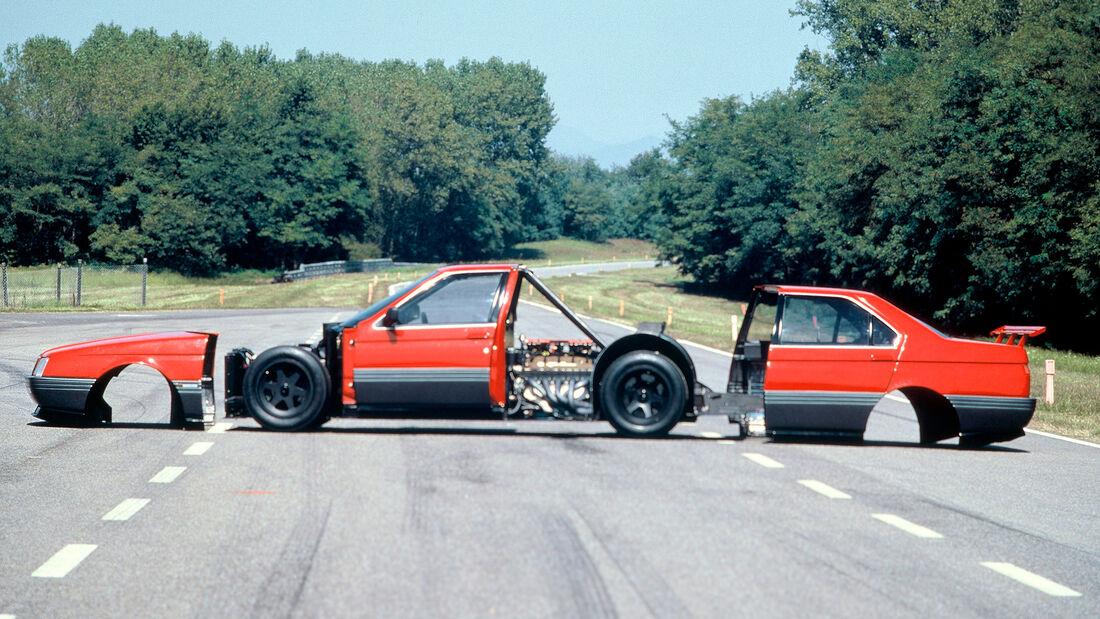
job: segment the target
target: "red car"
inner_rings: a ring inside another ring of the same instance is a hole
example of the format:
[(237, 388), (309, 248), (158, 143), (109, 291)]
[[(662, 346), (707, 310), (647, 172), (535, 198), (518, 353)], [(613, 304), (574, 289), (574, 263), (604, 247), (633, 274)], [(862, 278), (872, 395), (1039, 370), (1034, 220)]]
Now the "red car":
[[(334, 416), (366, 417), (428, 410), (463, 419), (483, 417), (486, 412), (504, 419), (546, 418), (609, 421), (619, 432), (633, 436), (662, 436), (678, 423), (705, 414), (725, 415), (747, 434), (750, 418), (762, 409), (768, 435), (780, 437), (818, 436), (861, 437), (871, 409), (885, 393), (899, 388), (914, 404), (925, 443), (960, 435), (965, 443), (980, 444), (1019, 437), (1032, 414), (1026, 354), (1021, 346), (950, 339), (874, 295), (857, 291), (786, 286), (757, 288), (737, 344), (726, 393), (714, 392), (698, 382), (691, 356), (656, 323), (642, 323), (636, 333), (605, 343), (525, 267), (513, 265), (470, 265), (445, 267), (341, 323), (325, 324), (323, 340), (314, 346), (280, 346), (256, 355), (239, 348), (225, 356), (225, 404), (227, 417), (251, 416), (265, 428), (285, 431), (315, 428)], [(41, 355), (28, 382), (40, 406), (35, 415), (47, 419), (80, 417), (93, 421), (110, 421), (110, 407), (101, 399), (107, 382), (129, 364), (140, 363), (159, 369), (172, 385), (174, 422), (191, 426), (209, 425), (214, 418), (212, 369), (216, 334), (185, 332), (116, 338), (51, 349)], [(550, 301), (583, 337), (530, 339), (515, 331), (524, 282)], [(1025, 328), (1026, 335), (1038, 335), (1042, 328)]]
[(962, 444), (978, 445), (1020, 437), (1034, 412), (1035, 400), (1029, 397), (1030, 377), (1024, 341), (1045, 331), (1044, 327), (1000, 327), (996, 343), (950, 338), (874, 294), (854, 290), (795, 286), (757, 286), (738, 339), (727, 390), (741, 407), (762, 405), (769, 436), (834, 436), (844, 438), (862, 438), (871, 410), (885, 394), (899, 389), (909, 400), (919, 421), (921, 442), (928, 443), (959, 436)]

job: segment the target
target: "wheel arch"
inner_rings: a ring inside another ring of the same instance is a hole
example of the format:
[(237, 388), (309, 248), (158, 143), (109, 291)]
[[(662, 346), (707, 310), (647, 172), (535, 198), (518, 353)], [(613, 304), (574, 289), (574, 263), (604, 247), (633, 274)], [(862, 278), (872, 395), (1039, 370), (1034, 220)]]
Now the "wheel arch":
[(932, 443), (959, 436), (960, 430), (960, 422), (958, 413), (955, 408), (945, 396), (934, 390), (923, 386), (906, 386), (899, 389), (907, 398), (915, 411), (920, 431), (920, 442), (926, 444)]
[(171, 379), (159, 365), (142, 360), (123, 363), (104, 372), (94, 383), (88, 394), (84, 408), (84, 416), (91, 422), (110, 422), (112, 417), (112, 408), (103, 397), (109, 384), (126, 369), (135, 366), (148, 368), (160, 375), (169, 388), (171, 405), (170, 424), (176, 426), (187, 426), (191, 424), (200, 424), (204, 423), (204, 409), (209, 409), (212, 422), (214, 404), (212, 372), (204, 372), (203, 380), (196, 384), (195, 381), (180, 381)]
[(600, 383), (607, 370), (615, 360), (631, 352), (640, 350), (651, 351), (669, 358), (680, 370), (687, 382), (688, 395), (685, 407), (685, 413), (691, 412), (692, 406), (691, 394), (694, 389), (696, 378), (694, 365), (687, 351), (677, 341), (662, 333), (637, 332), (618, 339), (607, 346), (596, 359), (592, 377), (592, 394), (594, 408), (599, 415), (600, 407)]

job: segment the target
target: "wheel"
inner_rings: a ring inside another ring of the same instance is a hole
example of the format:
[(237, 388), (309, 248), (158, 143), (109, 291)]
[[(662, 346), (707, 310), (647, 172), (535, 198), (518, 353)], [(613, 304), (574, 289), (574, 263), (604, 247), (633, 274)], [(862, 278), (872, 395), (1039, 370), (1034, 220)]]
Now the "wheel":
[(640, 437), (665, 435), (682, 417), (686, 406), (688, 390), (684, 376), (677, 366), (665, 356), (650, 351), (634, 351), (614, 360), (600, 382), (600, 403), (602, 411), (613, 426), (621, 433)]
[(261, 426), (270, 430), (293, 431), (317, 427), (323, 422), (325, 406), (331, 386), (328, 374), (318, 358), (310, 352), (298, 347), (285, 346), (267, 350), (254, 359), (247, 370), (243, 382), (243, 392), (246, 409)]

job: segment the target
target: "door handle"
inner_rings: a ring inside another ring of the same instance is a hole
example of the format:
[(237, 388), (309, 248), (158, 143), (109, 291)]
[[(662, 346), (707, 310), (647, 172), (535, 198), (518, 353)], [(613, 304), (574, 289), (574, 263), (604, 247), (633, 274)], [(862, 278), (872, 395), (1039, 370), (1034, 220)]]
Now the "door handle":
[(467, 333), (466, 338), (467, 339), (475, 340), (488, 339), (490, 338), (490, 333), (486, 332), (476, 332), (474, 333)]

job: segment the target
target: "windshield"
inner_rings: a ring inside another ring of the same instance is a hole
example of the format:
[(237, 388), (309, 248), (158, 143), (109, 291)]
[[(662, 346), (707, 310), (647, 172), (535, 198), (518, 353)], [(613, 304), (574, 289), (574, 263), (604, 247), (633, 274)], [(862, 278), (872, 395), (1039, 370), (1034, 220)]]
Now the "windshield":
[(407, 286), (403, 286), (393, 294), (381, 300), (362, 310), (341, 324), (341, 328), (348, 328), (357, 326), (360, 322), (376, 314), (399, 298), (408, 291), (419, 286), (428, 279), (437, 273), (433, 273), (427, 275)]

